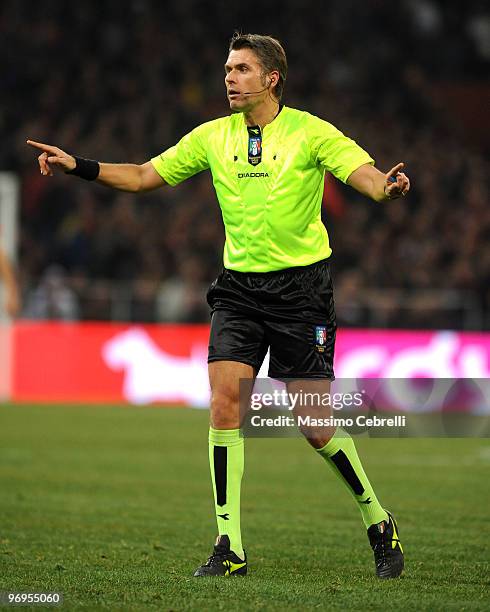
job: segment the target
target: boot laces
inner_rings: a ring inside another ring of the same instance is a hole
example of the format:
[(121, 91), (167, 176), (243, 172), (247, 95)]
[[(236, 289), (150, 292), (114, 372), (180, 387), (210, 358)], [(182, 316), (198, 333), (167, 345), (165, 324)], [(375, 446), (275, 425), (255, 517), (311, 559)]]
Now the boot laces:
[(214, 546), (213, 552), (210, 556), (205, 564), (208, 567), (224, 561), (229, 553), (229, 551), (226, 546), (225, 546), (219, 544)]
[(387, 562), (387, 541), (388, 539), (386, 535), (386, 531), (379, 534), (379, 539), (375, 544), (373, 550), (375, 557), (377, 566), (384, 566)]

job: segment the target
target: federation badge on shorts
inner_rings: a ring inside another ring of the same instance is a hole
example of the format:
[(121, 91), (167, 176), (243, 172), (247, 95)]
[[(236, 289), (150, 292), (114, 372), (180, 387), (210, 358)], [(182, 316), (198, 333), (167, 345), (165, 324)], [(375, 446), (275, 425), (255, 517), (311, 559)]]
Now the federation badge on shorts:
[(315, 326), (315, 336), (316, 348), (319, 352), (323, 353), (325, 350), (327, 337), (326, 328), (325, 326)]

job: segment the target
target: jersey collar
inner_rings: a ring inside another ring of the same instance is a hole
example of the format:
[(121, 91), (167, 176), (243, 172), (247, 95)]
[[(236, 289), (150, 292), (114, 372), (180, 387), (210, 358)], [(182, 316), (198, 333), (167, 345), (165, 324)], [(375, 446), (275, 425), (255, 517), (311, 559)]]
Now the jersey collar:
[(264, 128), (269, 128), (268, 131), (270, 131), (270, 129), (274, 129), (280, 121), (279, 115), (280, 115), (284, 107), (284, 105), (280, 103), (278, 110), (278, 111), (271, 123), (267, 124)]
[[(281, 117), (278, 116), (283, 114), (282, 112), (285, 107), (282, 103), (281, 105), (280, 103), (278, 111), (272, 121), (264, 126), (264, 128), (261, 128), (261, 133), (264, 133), (265, 129), (268, 132), (274, 131), (280, 122)], [(244, 124), (247, 129), (247, 130), (259, 127), (260, 126), (246, 126), (246, 124)]]
[(283, 109), (285, 108), (283, 104), (280, 104), (279, 107), (278, 111), (276, 115), (272, 121), (264, 127), (262, 131), (264, 132), (266, 129), (268, 133), (275, 131), (279, 125), (280, 125), (282, 117), (284, 114)]

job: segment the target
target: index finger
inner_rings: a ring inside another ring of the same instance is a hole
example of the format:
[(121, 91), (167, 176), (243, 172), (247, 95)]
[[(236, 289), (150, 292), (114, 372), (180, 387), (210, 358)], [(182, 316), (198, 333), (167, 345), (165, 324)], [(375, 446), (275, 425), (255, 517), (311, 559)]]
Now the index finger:
[(402, 162), (399, 163), (389, 171), (388, 176), (391, 177), (391, 176), (395, 177), (400, 170), (404, 167), (404, 163)]
[(57, 151), (57, 147), (31, 140), (26, 140), (27, 144), (35, 148), (37, 148), (50, 153), (56, 153)]

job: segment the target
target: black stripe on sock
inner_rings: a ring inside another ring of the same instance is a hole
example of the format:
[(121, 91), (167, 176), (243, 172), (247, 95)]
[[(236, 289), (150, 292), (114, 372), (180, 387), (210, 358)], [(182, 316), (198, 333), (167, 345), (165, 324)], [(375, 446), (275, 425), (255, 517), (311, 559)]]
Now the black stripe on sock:
[(333, 462), (343, 477), (345, 479), (356, 495), (362, 495), (364, 492), (364, 488), (347, 457), (343, 451), (340, 450), (332, 456), (330, 458)]
[(227, 489), (227, 447), (218, 446), (214, 446), (213, 454), (214, 458), (214, 470), (217, 499), (217, 505), (222, 506), (226, 505), (227, 497), (226, 491)]

